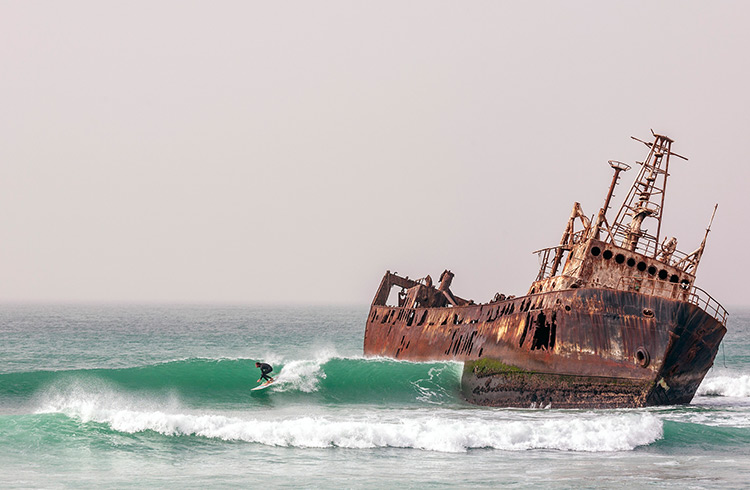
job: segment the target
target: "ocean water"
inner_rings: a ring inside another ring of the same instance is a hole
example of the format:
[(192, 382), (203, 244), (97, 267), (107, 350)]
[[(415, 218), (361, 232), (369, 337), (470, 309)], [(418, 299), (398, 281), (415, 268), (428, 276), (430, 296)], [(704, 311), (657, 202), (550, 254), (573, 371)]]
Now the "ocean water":
[[(148, 487), (171, 488), (241, 487), (443, 488), (447, 487), (574, 488), (747, 488), (750, 484), (750, 311), (730, 311), (729, 331), (713, 367), (690, 406), (616, 410), (499, 409), (472, 406), (462, 400), (459, 389), (461, 366), (456, 363), (412, 363), (362, 357), (362, 344), (367, 307), (140, 306), (5, 306), (0, 306), (0, 488), (55, 488)], [(272, 363), (278, 382), (264, 391), (251, 392), (259, 375), (255, 360)]]

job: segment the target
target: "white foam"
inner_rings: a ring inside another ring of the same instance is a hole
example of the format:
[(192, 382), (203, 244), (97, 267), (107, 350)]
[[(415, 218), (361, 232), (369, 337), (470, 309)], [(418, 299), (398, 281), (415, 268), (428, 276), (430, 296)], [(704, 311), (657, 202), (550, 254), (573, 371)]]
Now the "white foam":
[(296, 390), (310, 393), (318, 390), (320, 381), (327, 377), (322, 367), (332, 359), (342, 359), (337, 354), (335, 350), (331, 348), (323, 349), (316, 353), (312, 359), (294, 360), (284, 363), (279, 373), (275, 375), (272, 373), (276, 381), (270, 389), (277, 391), (291, 391)]
[(36, 395), (36, 402), (40, 407), (35, 413), (61, 412), (86, 422), (92, 420), (97, 421), (102, 413), (106, 413), (115, 410), (133, 410), (146, 411), (162, 409), (178, 411), (182, 405), (176, 393), (172, 392), (156, 397), (145, 398), (132, 395), (126, 395), (117, 391), (115, 387), (104, 381), (96, 378), (73, 380), (69, 382), (59, 383)]
[(741, 409), (725, 410), (719, 412), (715, 412), (687, 414), (679, 418), (675, 418), (675, 420), (684, 421), (697, 424), (719, 427), (726, 427), (745, 428), (750, 427), (750, 419), (747, 412)]
[(275, 371), (271, 373), (275, 380), (274, 384), (270, 389), (277, 391), (282, 391), (297, 390), (305, 392), (312, 392), (317, 391), (320, 380), (325, 378), (326, 376), (321, 367), (331, 359), (338, 357), (334, 348), (325, 348), (320, 350), (310, 359), (285, 361), (283, 357), (273, 353), (271, 353), (263, 357), (263, 361), (275, 366), (284, 365), (279, 371)]
[(319, 360), (302, 360), (287, 362), (281, 371), (275, 378), (276, 382), (272, 387), (275, 391), (280, 391), (297, 390), (305, 392), (312, 392), (317, 391), (319, 382), (327, 377), (322, 367), (328, 359), (321, 359)]
[(707, 395), (731, 397), (750, 397), (750, 375), (745, 374), (743, 375), (719, 375), (704, 379), (697, 391), (697, 395)]
[(130, 433), (152, 431), (169, 436), (197, 436), (215, 439), (256, 443), (273, 446), (312, 448), (338, 447), (358, 448), (396, 447), (448, 452), (459, 452), (477, 448), (512, 450), (548, 449), (591, 452), (631, 450), (638, 446), (649, 444), (662, 437), (662, 421), (650, 413), (633, 414), (568, 414), (552, 417), (537, 415), (500, 420), (495, 417), (471, 417), (451, 411), (435, 411), (421, 414), (394, 412), (371, 417), (349, 415), (333, 417), (291, 417), (274, 420), (185, 413), (178, 407), (120, 399), (107, 393), (91, 393), (69, 392), (68, 397), (51, 398), (42, 411), (62, 412), (83, 422), (103, 423), (118, 431)]

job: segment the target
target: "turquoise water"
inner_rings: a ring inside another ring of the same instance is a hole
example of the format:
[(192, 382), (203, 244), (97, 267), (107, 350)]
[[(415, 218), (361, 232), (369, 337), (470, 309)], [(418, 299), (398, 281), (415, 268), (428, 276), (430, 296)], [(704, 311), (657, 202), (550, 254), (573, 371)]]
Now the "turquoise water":
[[(461, 366), (456, 363), (412, 363), (361, 357), (367, 307), (69, 306), (7, 306), (0, 306), (0, 488), (53, 487), (279, 487), (414, 488), (487, 486), (577, 488), (619, 488), (625, 485), (703, 488), (744, 488), (750, 479), (750, 311), (732, 311), (724, 347), (691, 406), (625, 410), (494, 409), (471, 406), (461, 399), (459, 389)], [(277, 383), (264, 391), (251, 392), (259, 375), (256, 359), (274, 365)]]

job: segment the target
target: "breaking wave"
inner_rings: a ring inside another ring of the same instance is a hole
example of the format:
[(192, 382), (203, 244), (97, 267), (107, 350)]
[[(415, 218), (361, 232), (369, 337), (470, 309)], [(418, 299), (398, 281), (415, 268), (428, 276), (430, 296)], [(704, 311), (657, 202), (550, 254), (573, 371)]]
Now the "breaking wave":
[(651, 444), (662, 437), (662, 421), (650, 413), (584, 413), (550, 418), (542, 415), (550, 412), (538, 411), (539, 415), (512, 419), (489, 415), (483, 417), (467, 415), (460, 411), (438, 408), (407, 414), (396, 412), (386, 416), (382, 414), (340, 417), (324, 416), (298, 416), (276, 419), (234, 417), (214, 414), (186, 413), (175, 406), (161, 406), (155, 402), (150, 406), (110, 394), (71, 393), (67, 396), (52, 400), (39, 412), (63, 413), (77, 422), (103, 424), (113, 431), (130, 434), (151, 432), (171, 437), (193, 436), (226, 441), (238, 441), (274, 446), (305, 448), (409, 448), (445, 452), (456, 452), (484, 448), (515, 451), (538, 449), (593, 452), (631, 450), (639, 446)]
[(413, 363), (381, 359), (323, 357), (319, 359), (295, 360), (276, 365), (276, 372), (272, 373), (277, 382), (269, 389), (262, 392), (250, 392), (257, 385), (258, 371), (252, 359), (189, 359), (121, 369), (98, 369), (10, 373), (0, 375), (0, 393), (21, 399), (44, 399), (87, 388), (92, 393), (105, 389), (122, 394), (147, 395), (158, 398), (171, 397), (196, 406), (223, 404), (253, 404), (270, 392), (290, 403), (309, 403), (313, 401), (351, 403), (424, 403), (437, 404), (460, 402), (459, 394), (461, 365), (449, 362), (435, 363)]
[(745, 374), (743, 375), (724, 375), (712, 376), (709, 378), (705, 378), (697, 391), (696, 395), (712, 396), (735, 397), (750, 397), (750, 375)]

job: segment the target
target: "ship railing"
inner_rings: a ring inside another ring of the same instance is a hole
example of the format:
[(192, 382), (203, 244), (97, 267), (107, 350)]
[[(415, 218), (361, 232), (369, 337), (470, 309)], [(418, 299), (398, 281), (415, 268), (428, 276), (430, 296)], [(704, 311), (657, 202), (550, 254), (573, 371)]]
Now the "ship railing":
[(691, 289), (688, 301), (700, 307), (718, 320), (726, 327), (727, 317), (728, 319), (728, 313), (725, 308), (708, 293), (704, 290), (695, 286), (694, 285)]
[[(668, 265), (674, 265), (690, 255), (679, 250), (674, 250), (671, 255), (669, 260), (665, 261), (660, 258), (660, 255), (662, 251), (655, 238), (649, 235), (644, 235), (639, 240), (634, 251), (648, 257), (651, 257), (666, 263)], [(615, 245), (624, 248), (628, 235), (628, 233), (618, 228), (614, 233), (615, 239), (619, 242), (614, 244)]]
[(712, 316), (723, 325), (726, 326), (728, 315), (727, 310), (706, 291), (696, 286), (691, 286), (681, 283), (675, 283), (652, 280), (646, 280), (640, 277), (628, 276), (621, 277), (617, 284), (616, 289), (626, 291), (637, 291), (639, 293), (684, 300), (699, 307)]
[(535, 281), (540, 281), (552, 276), (552, 268), (553, 260), (558, 250), (562, 249), (563, 253), (555, 275), (559, 275), (564, 268), (571, 268), (575, 271), (579, 268), (582, 261), (580, 258), (570, 255), (566, 256), (565, 253), (570, 253), (570, 250), (566, 247), (557, 245), (558, 246), (541, 249), (534, 252), (533, 253), (538, 255), (540, 263), (540, 268)]
[(537, 281), (541, 280), (548, 276), (549, 271), (551, 270), (550, 254), (552, 254), (553, 258), (557, 250), (561, 248), (560, 246), (556, 246), (538, 250), (533, 253), (538, 255), (540, 262), (540, 268), (536, 280)]

